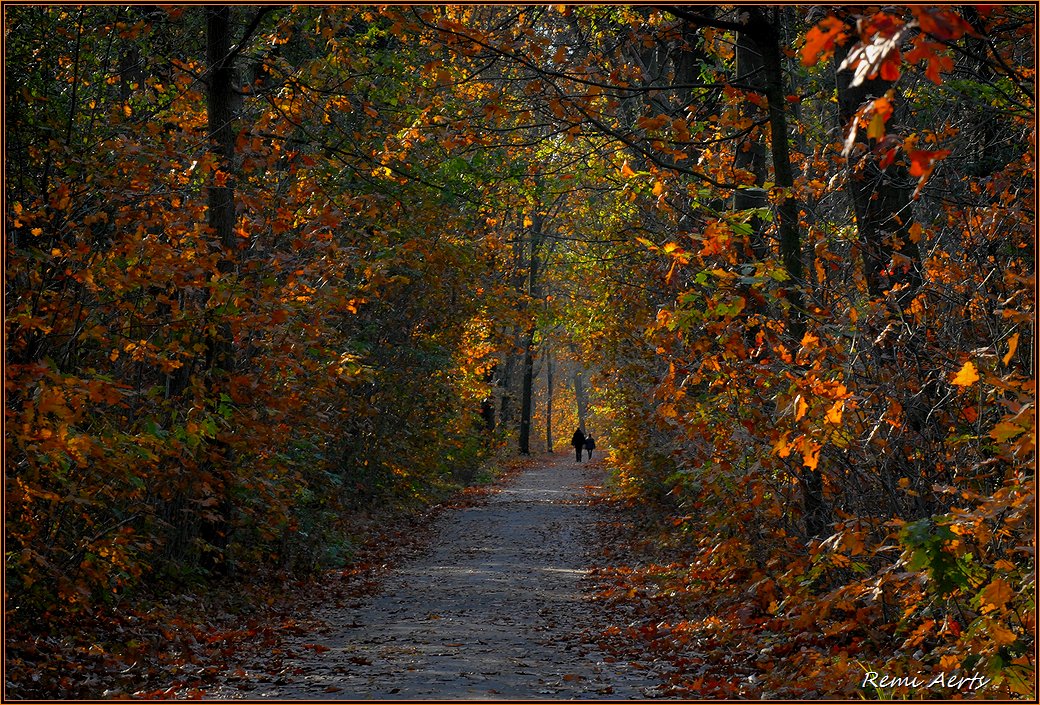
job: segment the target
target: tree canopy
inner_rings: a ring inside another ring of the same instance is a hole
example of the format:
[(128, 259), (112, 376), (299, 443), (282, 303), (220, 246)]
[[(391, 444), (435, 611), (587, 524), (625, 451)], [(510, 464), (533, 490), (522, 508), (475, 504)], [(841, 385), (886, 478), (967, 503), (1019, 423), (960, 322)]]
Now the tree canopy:
[(5, 505), (9, 678), (30, 694), (31, 635), (97, 616), (144, 591), (309, 572), (345, 560), (344, 521), (383, 505), (422, 501), (469, 480), (498, 453), (553, 451), (580, 424), (610, 445), (617, 493), (663, 510), (692, 557), (684, 572), (712, 591), (719, 619), (754, 619), (783, 635), (814, 624), (821, 639), (771, 666), (767, 693), (825, 672), (856, 674), (860, 659), (899, 673), (984, 669), (1008, 698), (1032, 693), (1035, 625), (1035, 8), (1031, 6), (136, 6), (5, 5)]

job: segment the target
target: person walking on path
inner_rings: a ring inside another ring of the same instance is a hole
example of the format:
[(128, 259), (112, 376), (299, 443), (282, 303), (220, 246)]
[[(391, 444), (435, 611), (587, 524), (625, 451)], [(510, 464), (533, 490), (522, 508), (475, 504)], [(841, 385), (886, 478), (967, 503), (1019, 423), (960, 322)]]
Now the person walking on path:
[[(588, 459), (591, 460), (593, 450), (595, 449), (595, 443), (592, 435), (590, 434), (585, 437), (584, 442), (584, 447), (586, 450), (588, 455)], [(580, 451), (578, 452), (579, 456), (580, 456)]]
[(575, 449), (576, 453), (576, 461), (580, 463), (582, 455), (582, 451), (585, 445), (586, 438), (580, 427), (573, 433), (571, 444)]

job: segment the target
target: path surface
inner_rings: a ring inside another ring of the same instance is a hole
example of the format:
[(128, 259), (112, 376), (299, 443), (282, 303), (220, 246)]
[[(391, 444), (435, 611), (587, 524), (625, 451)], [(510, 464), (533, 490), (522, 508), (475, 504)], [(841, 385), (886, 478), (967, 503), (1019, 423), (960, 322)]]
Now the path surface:
[(349, 699), (642, 699), (653, 693), (656, 683), (624, 663), (615, 663), (581, 638), (581, 633), (597, 633), (604, 625), (597, 622), (598, 608), (582, 594), (580, 581), (593, 556), (595, 511), (587, 502), (582, 486), (602, 483), (602, 471), (558, 454), (525, 471), (481, 506), (445, 512), (431, 529), (436, 534), (424, 554), (387, 573), (377, 594), (341, 607), (328, 606), (313, 615), (313, 633), (300, 633), (276, 674), (259, 668), (239, 673), (238, 678), (206, 694), (210, 698)]

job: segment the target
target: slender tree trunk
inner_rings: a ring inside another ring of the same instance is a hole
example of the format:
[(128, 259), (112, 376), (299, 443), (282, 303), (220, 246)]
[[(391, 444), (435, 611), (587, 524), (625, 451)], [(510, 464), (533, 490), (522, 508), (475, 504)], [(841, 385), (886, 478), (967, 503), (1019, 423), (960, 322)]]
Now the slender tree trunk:
[(546, 407), (546, 449), (548, 453), (552, 454), (554, 445), (552, 428), (554, 379), (553, 361), (551, 351), (547, 348), (545, 353), (546, 369), (547, 398)]
[(575, 394), (579, 427), (584, 431), (587, 427), (588, 398), (585, 386), (584, 373), (583, 369), (578, 369), (575, 374), (574, 379)]
[[(521, 411), (519, 449), (520, 453), (526, 455), (530, 453), (530, 443), (533, 397), (534, 341), (537, 329), (533, 317), (525, 337), (521, 401)], [(531, 301), (540, 297), (540, 250), (542, 238), (542, 215), (535, 213), (532, 217), (533, 222), (530, 233), (530, 257), (528, 271), (528, 293)]]
[[(754, 176), (754, 187), (739, 188), (734, 195), (733, 209), (738, 211), (768, 207), (768, 198), (762, 187), (766, 181), (767, 161), (766, 147), (760, 131), (756, 130), (737, 146), (734, 158), (734, 168), (751, 172)], [(764, 82), (765, 75), (761, 52), (754, 40), (744, 31), (737, 36), (736, 51), (736, 82), (758, 92), (765, 93)], [(762, 260), (769, 254), (763, 237), (764, 223), (757, 215), (748, 222), (752, 229), (749, 244), (756, 260)], [(755, 121), (761, 120), (763, 116), (760, 108), (749, 101), (744, 104), (742, 112), (748, 118)]]
[(519, 452), (524, 455), (530, 454), (530, 440), (532, 416), (533, 376), (533, 355), (535, 328), (533, 324), (528, 330), (525, 337), (522, 380), (521, 401), (521, 414), (519, 432)]
[(503, 425), (510, 426), (514, 419), (514, 406), (513, 408), (515, 370), (517, 359), (514, 349), (518, 341), (519, 331), (514, 327), (510, 337), (511, 348), (505, 355), (505, 359), (503, 363), (503, 371), (499, 382), (499, 386), (501, 390), (500, 409), (499, 417)]
[(783, 58), (775, 25), (764, 13), (764, 7), (750, 7), (748, 33), (760, 50), (763, 64), (765, 93), (767, 98), (770, 130), (770, 144), (774, 173), (774, 184), (783, 191), (777, 207), (781, 259), (791, 282), (785, 293), (791, 308), (788, 315), (789, 339), (794, 346), (799, 344), (805, 332), (804, 309), (801, 287), (803, 282), (799, 221), (799, 204), (793, 193), (794, 174), (791, 162), (786, 107), (786, 92), (784, 86)]
[[(749, 34), (761, 52), (769, 117), (771, 152), (776, 186), (783, 190), (777, 209), (781, 259), (790, 280), (785, 296), (790, 305), (788, 316), (788, 340), (792, 350), (797, 350), (805, 332), (804, 308), (802, 295), (803, 273), (799, 219), (799, 203), (793, 194), (794, 172), (791, 164), (784, 81), (783, 60), (776, 23), (764, 14), (766, 8), (750, 7)], [(806, 531), (811, 537), (822, 534), (826, 526), (826, 509), (824, 501), (822, 475), (820, 469), (803, 467), (800, 473)]]
[[(217, 157), (217, 168), (208, 187), (208, 223), (219, 241), (223, 252), (217, 268), (224, 277), (235, 270), (234, 252), (236, 245), (234, 236), (235, 208), (234, 190), (233, 65), (230, 14), (229, 6), (206, 7), (208, 84), (207, 97), (208, 129), (211, 149)], [(233, 506), (230, 493), (232, 482), (233, 451), (219, 440), (213, 440), (223, 456), (208, 470), (214, 478), (210, 490), (220, 501), (213, 518), (202, 518), (199, 528), (199, 537), (218, 551), (215, 557), (203, 556), (208, 567), (226, 574), (231, 568), (224, 555), (229, 544)], [(232, 336), (229, 323), (225, 320), (220, 322), (206, 337), (207, 360), (213, 397), (219, 393), (217, 377), (232, 371), (234, 361)], [(207, 300), (213, 295), (207, 292)]]

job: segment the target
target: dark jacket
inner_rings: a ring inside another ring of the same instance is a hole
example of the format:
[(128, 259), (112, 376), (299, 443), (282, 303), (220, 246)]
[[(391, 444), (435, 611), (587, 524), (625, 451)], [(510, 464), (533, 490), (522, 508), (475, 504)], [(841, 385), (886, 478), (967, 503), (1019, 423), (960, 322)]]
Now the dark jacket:
[(580, 448), (584, 447), (585, 441), (585, 436), (579, 428), (572, 436), (571, 445), (576, 448)]
[(584, 447), (589, 450), (595, 449), (595, 443), (593, 437), (590, 435), (585, 438), (584, 443)]

